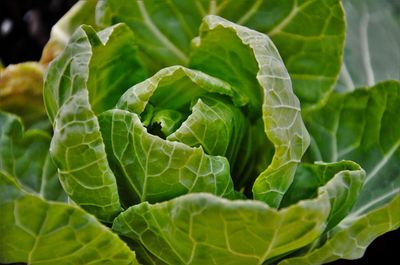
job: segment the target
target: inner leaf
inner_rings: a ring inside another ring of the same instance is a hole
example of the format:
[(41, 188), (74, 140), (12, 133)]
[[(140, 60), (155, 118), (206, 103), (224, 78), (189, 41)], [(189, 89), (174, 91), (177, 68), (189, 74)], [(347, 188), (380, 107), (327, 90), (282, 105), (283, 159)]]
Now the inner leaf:
[(168, 141), (149, 133), (143, 125), (137, 114), (115, 109), (102, 113), (99, 117), (100, 126), (105, 143), (109, 162), (117, 178), (120, 198), (125, 207), (144, 201), (155, 202), (161, 202), (190, 192), (207, 192), (230, 198), (234, 196), (233, 186), (229, 171), (230, 167), (226, 157), (212, 156), (205, 154), (202, 148), (192, 148), (182, 143)]
[(148, 132), (152, 134), (157, 135), (163, 138), (164, 139), (176, 131), (176, 129), (180, 127), (185, 118), (184, 114), (178, 111), (169, 109), (163, 109), (155, 112), (150, 125), (148, 128)]

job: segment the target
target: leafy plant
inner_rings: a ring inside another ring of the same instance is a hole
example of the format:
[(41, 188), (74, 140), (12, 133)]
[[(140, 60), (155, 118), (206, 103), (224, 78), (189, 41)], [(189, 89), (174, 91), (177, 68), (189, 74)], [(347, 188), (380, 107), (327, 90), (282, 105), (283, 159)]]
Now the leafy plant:
[[(400, 180), (399, 171), (400, 121), (397, 114), (400, 109), (400, 82), (393, 80), (358, 89), (350, 86), (345, 72), (349, 65), (346, 56), (341, 79), (350, 92), (340, 93), (334, 90), (341, 68), (345, 36), (345, 20), (341, 2), (337, 0), (237, 1), (123, 1), (107, 0), (98, 2), (96, 10), (96, 28), (87, 24), (78, 27), (61, 53), (49, 66), (44, 85), (44, 104), (54, 130), (52, 136), (35, 129), (25, 131), (17, 116), (0, 112), (0, 210), (5, 215), (0, 221), (0, 263), (27, 262), (31, 264), (71, 263), (150, 264), (321, 264), (342, 258), (353, 259), (360, 258), (370, 242), (380, 235), (400, 227)], [(348, 37), (346, 52), (351, 52), (355, 46)], [(339, 81), (337, 91), (344, 90)]]

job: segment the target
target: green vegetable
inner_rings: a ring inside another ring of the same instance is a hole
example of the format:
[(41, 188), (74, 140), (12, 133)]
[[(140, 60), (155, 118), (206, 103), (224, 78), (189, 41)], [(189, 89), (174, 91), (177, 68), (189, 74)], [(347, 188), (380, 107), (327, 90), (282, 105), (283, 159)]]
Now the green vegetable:
[[(64, 50), (49, 66), (44, 84), (44, 104), (54, 131), (52, 137), (39, 130), (24, 131), (20, 121), (13, 115), (0, 112), (0, 210), (6, 214), (0, 223), (0, 263), (25, 262), (36, 264), (68, 263), (157, 264), (322, 264), (342, 258), (353, 259), (361, 257), (367, 246), (377, 237), (400, 226), (400, 179), (398, 162), (400, 158), (400, 81), (394, 80), (370, 85), (370, 68), (361, 67), (353, 52), (361, 38), (347, 37), (344, 63), (345, 20), (341, 2), (334, 0), (185, 1), (124, 1), (106, 0), (97, 2), (95, 23), (87, 11), (94, 9), (94, 2), (90, 2), (72, 16), (71, 27), (76, 27), (79, 20), (93, 25), (81, 25), (74, 32)], [(352, 4), (345, 2), (349, 22), (353, 21)], [(374, 80), (399, 77), (376, 73)], [(24, 246), (16, 249), (16, 238), (23, 240)], [(71, 34), (68, 23), (59, 26)], [(399, 21), (389, 19), (397, 31)], [(377, 57), (385, 51), (373, 50)], [(352, 85), (346, 71), (352, 72)], [(367, 68), (367, 83), (363, 76)]]

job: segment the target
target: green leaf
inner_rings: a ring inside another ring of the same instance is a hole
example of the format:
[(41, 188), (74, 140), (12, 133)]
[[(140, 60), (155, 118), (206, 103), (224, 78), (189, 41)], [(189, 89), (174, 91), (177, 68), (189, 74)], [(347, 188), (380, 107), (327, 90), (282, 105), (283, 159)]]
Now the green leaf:
[(121, 110), (110, 110), (100, 115), (99, 119), (102, 133), (105, 140), (110, 162), (117, 173), (121, 197), (126, 207), (143, 201), (156, 202), (167, 200), (191, 192), (209, 192), (217, 195), (229, 197), (233, 197), (233, 187), (229, 172), (229, 164), (226, 158), (206, 155), (202, 148), (192, 148), (182, 143), (163, 140), (159, 137), (149, 134), (136, 114)]
[(325, 228), (325, 222), (330, 210), (329, 200), (326, 191), (322, 189), (317, 198), (304, 201), (279, 211), (269, 207), (265, 203), (254, 201), (230, 201), (208, 194), (202, 193), (185, 195), (166, 202), (152, 205), (146, 202), (134, 206), (119, 215), (114, 221), (113, 230), (122, 235), (139, 242), (151, 253), (168, 264), (260, 264), (273, 257), (288, 252), (306, 245), (313, 241)]
[(66, 200), (66, 195), (62, 189), (58, 177), (57, 170), (52, 161), (48, 150), (51, 138), (46, 132), (38, 130), (30, 130), (25, 132), (21, 121), (18, 117), (8, 113), (0, 112), (0, 169), (16, 177), (29, 190), (46, 199), (64, 201)]
[(159, 259), (153, 255), (148, 251), (139, 243), (136, 242), (129, 238), (125, 237), (120, 237), (127, 243), (129, 247), (135, 251), (136, 257), (140, 264), (149, 265), (165, 265), (168, 264), (164, 262)]
[(185, 65), (189, 62), (190, 42), (198, 33), (198, 28), (204, 16), (211, 15), (217, 15), (269, 35), (277, 46), (287, 66), (294, 83), (294, 90), (304, 104), (310, 105), (316, 103), (327, 96), (332, 89), (339, 74), (345, 35), (345, 22), (340, 0), (259, 0), (255, 1), (241, 0), (223, 0), (181, 1), (177, 0), (167, 1), (150, 0), (142, 1), (131, 0), (122, 2), (114, 0), (99, 1), (97, 12), (97, 22), (102, 25), (107, 26), (120, 22), (125, 22), (140, 38), (140, 52), (146, 61), (146, 66), (154, 73), (163, 67), (175, 64)]
[(174, 141), (178, 141), (186, 144), (190, 146), (202, 146), (207, 154), (213, 155), (224, 156), (228, 158), (230, 164), (234, 165), (238, 154), (238, 149), (241, 144), (246, 131), (246, 127), (249, 125), (241, 111), (228, 101), (221, 97), (211, 96), (206, 96), (198, 99), (192, 109), (192, 113), (175, 132), (167, 137), (167, 140)]
[(15, 115), (4, 112), (0, 112), (0, 164), (1, 169), (12, 174), (16, 174), (16, 158), (14, 152), (15, 147), (23, 136), (23, 130), (22, 121)]
[(358, 197), (365, 178), (365, 173), (359, 165), (351, 161), (343, 161), (339, 162), (329, 163), (317, 162), (314, 164), (308, 164), (302, 163), (297, 170), (294, 180), (288, 191), (286, 193), (281, 206), (288, 206), (302, 200), (316, 196), (318, 191), (318, 188), (325, 185), (330, 182), (326, 187), (330, 199), (331, 209), (326, 230), (327, 231), (336, 226), (351, 210)]
[(113, 218), (122, 210), (119, 201), (116, 179), (108, 164), (107, 157), (97, 118), (90, 109), (87, 92), (83, 90), (77, 93), (66, 101), (61, 108), (56, 118), (54, 128), (54, 134), (51, 143), (50, 152), (58, 168), (60, 179), (64, 189), (70, 198), (88, 212), (94, 215), (104, 222), (112, 222)]
[(284, 260), (278, 264), (280, 265), (308, 265), (323, 264), (344, 258), (349, 259), (357, 259), (362, 257), (369, 244), (375, 239), (385, 233), (400, 227), (400, 222), (398, 217), (400, 216), (400, 196), (398, 195), (383, 206), (374, 209), (363, 215), (360, 215), (357, 219), (352, 220), (348, 223), (343, 222), (329, 233), (326, 243), (319, 246), (308, 253), (300, 256)]
[(126, 23), (135, 33), (141, 39), (140, 46), (140, 51), (146, 61), (146, 65), (153, 73), (164, 67), (177, 64), (182, 65), (187, 65), (188, 61), (188, 55), (190, 48), (190, 41), (196, 34), (201, 21), (202, 16), (196, 12), (195, 1), (125, 1), (122, 3), (118, 1), (99, 1), (97, 12), (97, 23), (103, 26), (109, 26), (121, 22)]
[(86, 213), (78, 207), (62, 203), (47, 201), (36, 195), (28, 193), (22, 189), (18, 182), (5, 172), (0, 170), (0, 211), (3, 215), (0, 219), (0, 263), (6, 263), (25, 262), (29, 264), (86, 264), (90, 263), (97, 264), (138, 264), (134, 253), (114, 234), (106, 227), (99, 223), (96, 218)]
[(151, 125), (150, 123), (148, 124), (150, 127), (159, 125), (161, 128), (162, 136), (167, 137), (174, 133), (178, 128), (181, 124), (185, 118), (183, 114), (178, 111), (167, 109), (160, 109), (162, 110), (158, 110), (154, 113), (154, 117), (150, 117), (151, 119)]
[[(313, 141), (307, 157), (312, 160), (337, 161), (344, 159), (350, 159), (360, 164), (367, 173), (366, 182), (358, 203), (359, 206), (370, 205), (358, 213), (361, 214), (374, 207), (378, 207), (395, 195), (400, 190), (400, 178), (398, 161), (400, 157), (400, 119), (398, 113), (400, 109), (400, 81), (387, 81), (367, 89), (360, 89), (351, 93), (332, 95), (325, 107), (310, 113), (305, 118), (308, 127), (312, 135)], [(375, 200), (379, 198), (383, 200)]]
[(97, 119), (96, 114), (108, 109), (116, 103), (119, 97), (127, 88), (145, 78), (145, 74), (136, 55), (136, 49), (133, 35), (126, 26), (119, 24), (97, 33), (89, 26), (81, 26), (73, 35), (68, 46), (60, 56), (50, 65), (45, 82), (45, 102), (48, 113), (54, 127), (54, 134), (51, 145), (50, 151), (59, 169), (61, 181), (69, 197), (89, 212), (94, 214), (102, 221), (111, 222), (116, 215), (121, 210), (118, 196), (116, 180), (108, 164), (103, 141)]
[(59, 57), (50, 64), (46, 77), (44, 88), (44, 99), (47, 112), (51, 121), (53, 122), (58, 111), (65, 102), (76, 93), (83, 90), (88, 91), (91, 107), (95, 113), (99, 113), (114, 106), (122, 93), (136, 83), (145, 79), (146, 75), (137, 56), (137, 50), (135, 44), (135, 38), (130, 30), (124, 24), (119, 24), (96, 33), (94, 29), (90, 26), (83, 25), (77, 29), (71, 38), (68, 46)]
[(311, 160), (337, 161), (343, 159), (352, 159), (361, 165), (365, 170), (367, 174), (363, 188), (351, 212), (328, 235), (315, 249), (311, 249), (303, 258), (293, 260), (293, 264), (300, 264), (300, 260), (306, 264), (319, 264), (341, 258), (353, 259), (361, 257), (369, 243), (377, 237), (400, 226), (399, 202), (400, 182), (399, 166), (400, 152), (400, 120), (398, 114), (400, 110), (400, 81), (387, 81), (367, 89), (360, 89), (351, 93), (341, 94), (333, 94), (324, 107), (308, 114), (305, 119), (313, 139), (310, 150), (306, 157)]
[[(209, 16), (204, 19), (200, 32), (200, 37), (196, 41), (196, 47), (191, 56), (191, 65), (209, 74), (220, 78), (232, 84), (234, 90), (238, 90), (247, 95), (250, 101), (250, 108), (258, 112), (262, 110), (265, 131), (270, 141), (274, 144), (275, 152), (272, 162), (265, 171), (260, 174), (253, 187), (253, 194), (256, 199), (267, 202), (270, 206), (278, 207), (284, 193), (291, 184), (296, 167), (309, 144), (309, 137), (302, 120), (300, 113), (299, 101), (292, 91), (290, 78), (284, 65), (274, 45), (266, 35), (259, 33), (214, 16)], [(263, 99), (262, 107), (260, 100)]]
[(359, 87), (372, 86), (379, 82), (392, 79), (396, 80), (400, 80), (400, 21), (396, 12), (396, 6), (395, 1), (385, 0), (376, 1), (372, 0), (344, 0), (343, 3), (346, 13), (347, 26), (346, 41), (346, 45), (344, 55), (344, 60), (339, 80), (336, 89), (342, 91), (351, 91)]

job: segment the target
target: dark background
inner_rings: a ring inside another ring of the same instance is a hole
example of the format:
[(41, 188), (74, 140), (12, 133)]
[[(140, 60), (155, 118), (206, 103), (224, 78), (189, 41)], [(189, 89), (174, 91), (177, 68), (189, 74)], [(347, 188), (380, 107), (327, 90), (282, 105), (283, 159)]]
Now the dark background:
[(0, 0), (0, 58), (4, 66), (24, 61), (39, 60), (44, 44), (47, 42), (52, 25), (56, 23), (59, 18), (77, 1), (75, 0)]
[[(25, 61), (35, 61), (39, 60), (44, 45), (47, 41), (52, 26), (77, 0), (0, 0), (0, 59), (3, 65), (13, 64)], [(362, 259), (351, 261), (341, 260), (328, 264), (333, 265), (364, 265), (381, 263), (384, 264), (398, 264), (400, 258), (394, 259), (390, 257), (395, 257), (400, 255), (400, 234), (398, 229), (397, 231), (388, 233), (375, 240), (368, 248), (366, 253)]]

